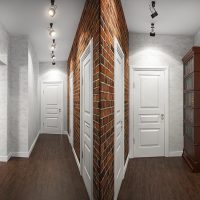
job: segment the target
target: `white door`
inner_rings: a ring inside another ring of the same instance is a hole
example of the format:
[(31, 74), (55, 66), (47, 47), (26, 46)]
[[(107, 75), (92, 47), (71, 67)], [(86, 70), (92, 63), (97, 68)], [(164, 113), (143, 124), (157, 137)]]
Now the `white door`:
[(43, 83), (42, 86), (41, 98), (42, 97), (41, 105), (42, 117), (41, 115), (42, 121), (42, 131), (43, 133), (54, 134), (61, 134), (62, 132), (62, 116), (63, 94), (63, 84), (61, 83)]
[(115, 132), (115, 142), (114, 147), (115, 151), (114, 158), (114, 166), (115, 186), (115, 198), (116, 200), (121, 186), (121, 185), (124, 175), (124, 55), (122, 50), (119, 44), (115, 38), (115, 60), (114, 75), (115, 79), (114, 81), (115, 87), (114, 85), (115, 95), (115, 128), (114, 126)]
[(165, 115), (164, 108), (165, 93), (164, 80), (164, 71), (134, 71), (134, 82), (135, 86), (134, 93), (134, 113), (135, 111), (134, 118), (134, 138), (135, 142), (134, 149), (134, 157), (150, 157), (163, 156), (165, 155), (164, 136), (164, 119)]
[(72, 147), (73, 147), (73, 116), (74, 118), (73, 113), (73, 72), (70, 76), (69, 85), (69, 96), (70, 94), (69, 101), (69, 136)]
[(81, 150), (82, 148), (82, 174), (85, 185), (89, 195), (90, 199), (92, 199), (93, 193), (92, 191), (93, 175), (93, 124), (93, 72), (92, 67), (93, 69), (93, 58), (92, 51), (93, 49), (92, 40), (89, 45), (86, 49), (81, 58), (81, 112), (81, 129), (82, 145)]

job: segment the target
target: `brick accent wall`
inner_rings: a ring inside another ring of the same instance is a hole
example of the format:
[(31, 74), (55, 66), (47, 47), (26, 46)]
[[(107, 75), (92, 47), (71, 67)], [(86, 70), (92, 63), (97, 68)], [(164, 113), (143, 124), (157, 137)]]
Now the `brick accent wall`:
[(125, 67), (124, 71), (125, 75), (124, 79), (125, 81), (125, 133), (125, 162), (128, 156), (129, 148), (129, 112), (128, 108), (129, 90), (129, 77), (128, 54), (128, 30), (120, 0), (100, 0), (100, 31), (101, 29), (100, 38), (100, 69), (101, 73), (100, 78), (101, 91), (100, 89), (101, 109), (100, 119), (101, 125), (101, 171), (100, 175), (101, 179), (100, 183), (101, 195), (101, 199), (110, 200), (114, 198), (114, 37), (117, 38), (124, 53), (125, 57)]
[[(93, 134), (93, 141), (94, 145), (93, 150), (94, 161), (93, 168), (94, 184), (93, 189), (95, 198), (98, 199), (99, 195), (99, 180), (100, 162), (99, 164), (100, 156), (100, 142), (99, 138), (100, 132), (99, 126), (100, 128), (99, 120), (100, 122), (99, 95), (100, 90), (99, 79), (99, 65), (100, 43), (99, 44), (100, 36), (100, 0), (86, 0), (85, 6), (82, 15), (77, 31), (70, 54), (68, 60), (68, 77), (72, 71), (73, 72), (74, 80), (74, 148), (80, 162), (80, 58), (92, 38), (93, 38), (93, 89)], [(69, 112), (68, 114), (68, 120), (69, 118)], [(69, 111), (69, 104), (68, 109)]]
[(109, 200), (113, 199), (114, 195), (114, 37), (117, 38), (122, 48), (125, 55), (125, 135), (125, 162), (127, 158), (129, 149), (129, 133), (128, 102), (129, 82), (128, 55), (128, 31), (120, 0), (86, 0), (86, 2), (71, 51), (68, 61), (68, 77), (72, 71), (74, 75), (74, 148), (79, 160), (80, 160), (80, 57), (89, 43), (89, 41), (93, 38), (94, 51), (93, 76), (93, 107), (94, 112), (93, 117), (94, 120), (93, 125), (94, 128), (93, 133), (93, 168), (94, 198), (98, 200), (104, 199)]

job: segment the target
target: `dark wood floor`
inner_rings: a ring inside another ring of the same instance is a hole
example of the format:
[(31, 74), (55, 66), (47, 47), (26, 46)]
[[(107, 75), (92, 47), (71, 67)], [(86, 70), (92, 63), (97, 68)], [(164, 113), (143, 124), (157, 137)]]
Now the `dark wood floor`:
[(6, 164), (0, 163), (0, 200), (88, 200), (87, 193), (82, 179), (80, 175), (69, 143), (68, 144), (67, 136), (51, 135), (40, 135), (40, 136), (32, 153), (30, 159), (21, 159), (13, 158)]
[(124, 181), (123, 181), (118, 200), (200, 200), (200, 174), (196, 174), (192, 173), (185, 163), (181, 158), (144, 158), (140, 159), (134, 159), (130, 161), (127, 170)]

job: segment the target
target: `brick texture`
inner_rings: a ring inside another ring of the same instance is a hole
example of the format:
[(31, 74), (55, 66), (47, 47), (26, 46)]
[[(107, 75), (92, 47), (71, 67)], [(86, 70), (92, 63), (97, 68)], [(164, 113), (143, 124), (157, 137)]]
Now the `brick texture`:
[(128, 57), (128, 31), (122, 7), (120, 0), (86, 0), (86, 2), (71, 51), (68, 61), (68, 81), (69, 79), (70, 72), (73, 72), (74, 78), (74, 148), (79, 160), (80, 160), (80, 57), (89, 43), (89, 42), (93, 37), (94, 52), (93, 75), (93, 108), (94, 112), (93, 117), (94, 120), (93, 125), (93, 154), (94, 198), (98, 200), (104, 199), (107, 200), (113, 199), (114, 195), (114, 37), (117, 38), (125, 55), (125, 106), (125, 162), (127, 158), (129, 149), (129, 129), (128, 106), (129, 80)]
[(100, 177), (100, 191), (101, 199), (109, 200), (114, 198), (114, 37), (117, 38), (124, 53), (125, 57), (125, 68), (124, 70), (125, 74), (124, 78), (125, 82), (125, 124), (125, 162), (128, 156), (129, 148), (129, 115), (128, 111), (129, 87), (129, 77), (128, 54), (128, 31), (122, 7), (120, 0), (101, 0), (100, 3), (100, 56), (100, 99), (101, 103), (100, 124), (101, 128), (100, 135), (101, 133), (100, 139), (101, 159), (100, 164), (101, 168)]

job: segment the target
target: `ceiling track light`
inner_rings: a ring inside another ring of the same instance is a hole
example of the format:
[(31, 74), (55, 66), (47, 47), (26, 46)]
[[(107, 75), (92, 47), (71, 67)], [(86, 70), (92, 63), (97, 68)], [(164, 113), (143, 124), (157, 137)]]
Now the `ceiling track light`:
[(53, 42), (50, 49), (51, 51), (55, 51), (56, 47), (56, 43), (54, 38), (53, 41)]
[(155, 29), (155, 24), (153, 23), (151, 23), (151, 30), (150, 35), (151, 37), (155, 37), (156, 36)]
[(56, 13), (57, 6), (55, 4), (55, 0), (51, 0), (51, 5), (49, 9), (49, 16), (54, 17)]
[(51, 57), (54, 61), (56, 59), (54, 51), (52, 51), (51, 56)]
[(55, 38), (56, 34), (55, 30), (53, 28), (53, 23), (50, 23), (50, 27), (48, 28), (49, 32), (49, 35), (53, 38)]
[(151, 14), (151, 17), (154, 18), (158, 16), (158, 13), (155, 8), (156, 4), (155, 0), (154, 2), (153, 0), (149, 6)]

